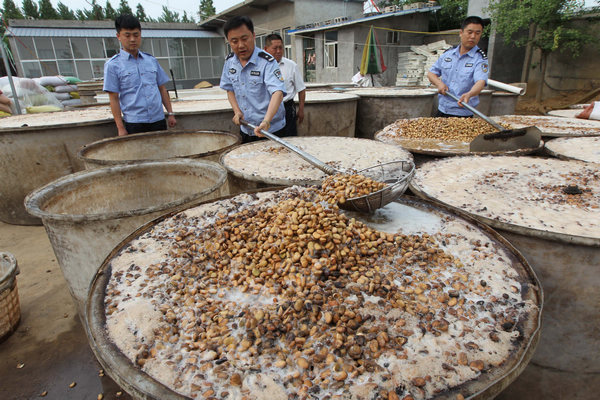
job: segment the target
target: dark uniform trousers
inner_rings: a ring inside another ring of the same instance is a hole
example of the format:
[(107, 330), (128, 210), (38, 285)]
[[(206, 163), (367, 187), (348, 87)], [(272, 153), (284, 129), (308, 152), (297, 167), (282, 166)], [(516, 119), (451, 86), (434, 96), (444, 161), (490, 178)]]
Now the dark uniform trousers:
[(286, 132), (285, 136), (297, 136), (297, 130), (296, 117), (297, 117), (294, 100), (292, 98), (284, 103), (286, 115), (286, 124), (285, 128)]
[(166, 119), (164, 119), (151, 123), (131, 123), (125, 122), (125, 127), (128, 134), (132, 134), (146, 132), (165, 130), (167, 130), (167, 126)]

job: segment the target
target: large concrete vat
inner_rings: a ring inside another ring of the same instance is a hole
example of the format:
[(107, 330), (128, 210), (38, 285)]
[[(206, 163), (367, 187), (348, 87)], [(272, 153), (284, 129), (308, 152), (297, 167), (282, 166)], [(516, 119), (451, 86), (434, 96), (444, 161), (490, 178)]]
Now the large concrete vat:
[[(426, 163), (419, 168), (411, 184), (411, 190), (418, 195), (469, 213), (477, 219), (495, 228), (523, 253), (540, 278), (545, 294), (545, 305), (540, 343), (530, 365), (500, 398), (505, 399), (526, 398), (555, 399), (595, 399), (600, 391), (600, 337), (598, 333), (600, 286), (600, 235), (598, 230), (580, 226), (598, 226), (598, 195), (589, 195), (589, 204), (581, 218), (573, 219), (568, 206), (561, 206), (561, 193), (552, 188), (565, 187), (576, 179), (570, 174), (576, 171), (598, 170), (593, 165), (574, 161), (563, 161), (550, 159), (503, 157), (484, 158), (466, 157)], [(524, 171), (521, 164), (529, 160), (534, 165), (531, 177), (518, 181), (517, 176)], [(541, 196), (532, 182), (538, 179), (553, 182), (545, 187), (547, 196)], [(585, 177), (593, 193), (598, 189), (598, 179), (586, 172), (581, 172)], [(525, 192), (530, 192), (532, 201), (527, 208), (521, 208)], [(557, 212), (550, 204), (553, 200), (563, 209)], [(442, 179), (442, 170), (448, 171), (447, 180)], [(502, 175), (513, 185), (505, 185)], [(500, 162), (505, 166), (499, 169), (495, 166)], [(496, 213), (498, 206), (506, 211)], [(436, 168), (438, 172), (434, 178), (432, 174)], [(483, 187), (483, 179), (490, 179)], [(556, 172), (548, 171), (544, 164)], [(456, 182), (464, 182), (459, 187)]]
[(588, 162), (600, 163), (600, 137), (594, 136), (596, 137), (576, 137), (570, 138), (566, 137), (553, 139), (545, 143), (545, 151), (551, 155), (561, 159), (570, 160), (570, 159)]
[(297, 125), (298, 132), (298, 136), (331, 136), (354, 137), (357, 117), (357, 104), (359, 100), (358, 96), (352, 94), (315, 91), (307, 91), (306, 96), (304, 113), (305, 113), (304, 121)]
[[(466, 225), (483, 242), (489, 241), (490, 247), (498, 255), (502, 255), (513, 270), (523, 278), (523, 287), (527, 288), (526, 301), (531, 301), (539, 307), (538, 312), (523, 316), (519, 321), (520, 339), (513, 342), (518, 345), (508, 360), (460, 386), (457, 390), (444, 391), (435, 396), (436, 400), (456, 400), (458, 392), (466, 398), (481, 400), (494, 398), (512, 382), (526, 367), (535, 349), (539, 336), (540, 321), (543, 297), (539, 282), (532, 269), (518, 251), (507, 241), (493, 230), (463, 213), (454, 211), (447, 207), (411, 197), (402, 197), (389, 205), (388, 211), (380, 210), (371, 219), (359, 214), (350, 214), (355, 218), (378, 230), (385, 232), (401, 232), (405, 234), (420, 234), (434, 232), (447, 222)], [(103, 263), (91, 286), (87, 304), (86, 323), (86, 331), (92, 350), (108, 374), (135, 399), (159, 399), (180, 400), (189, 399), (143, 371), (128, 358), (123, 353), (110, 338), (107, 329), (105, 306), (106, 289), (111, 275), (111, 260), (129, 244), (174, 214), (164, 216), (141, 227), (116, 247)], [(465, 246), (459, 245), (463, 249), (457, 251), (462, 253)], [(194, 208), (188, 211), (195, 215)]]
[(97, 168), (105, 166), (136, 163), (154, 160), (177, 158), (191, 158), (218, 162), (221, 154), (239, 144), (241, 140), (240, 136), (229, 132), (200, 130), (190, 131), (172, 130), (143, 133), (101, 140), (84, 146), (77, 154), (78, 158), (83, 161), (87, 169)]
[(344, 93), (357, 94), (360, 98), (358, 105), (356, 128), (356, 136), (363, 138), (373, 139), (375, 133), (389, 124), (399, 119), (423, 117), (427, 117), (431, 116), (436, 95), (436, 91), (432, 89), (403, 89), (382, 87), (384, 88), (369, 88), (355, 89)]
[[(298, 156), (277, 143), (265, 140), (239, 146), (222, 154), (220, 162), (229, 172), (230, 189), (233, 194), (255, 189), (276, 186), (309, 185), (319, 184), (327, 175)], [(355, 169), (359, 170), (382, 163), (401, 160), (412, 161), (412, 155), (400, 147), (366, 139), (339, 137), (298, 137), (286, 138), (286, 141), (307, 152), (323, 162), (330, 164), (341, 170)]]
[(117, 130), (109, 110), (104, 109), (71, 111), (40, 114), (27, 114), (0, 119), (0, 220), (7, 223), (25, 225), (40, 225), (41, 221), (27, 213), (23, 205), (24, 197), (33, 190), (60, 177), (84, 169), (83, 165), (76, 157), (77, 152), (81, 146), (101, 139), (117, 135)]
[(519, 95), (512, 93), (500, 91), (493, 91), (491, 95), (491, 102), (488, 115), (509, 115), (514, 114)]
[(183, 208), (192, 202), (204, 199), (212, 199), (226, 194), (226, 171), (215, 162), (183, 159), (151, 162), (129, 165), (123, 165), (84, 171), (61, 178), (31, 193), (25, 200), (27, 211), (42, 219), (55, 254), (81, 316), (83, 316), (89, 285), (100, 264), (117, 243), (144, 223), (173, 210)]
[(21, 315), (16, 276), (19, 272), (18, 264), (16, 259), (12, 254), (0, 251), (0, 344), (9, 337), (16, 329), (21, 319)]

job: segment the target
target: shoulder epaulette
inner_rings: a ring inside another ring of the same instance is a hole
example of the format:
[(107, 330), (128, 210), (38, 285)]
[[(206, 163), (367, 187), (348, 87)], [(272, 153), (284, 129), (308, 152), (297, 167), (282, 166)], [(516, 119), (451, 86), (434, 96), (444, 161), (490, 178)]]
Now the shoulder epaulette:
[(274, 60), (275, 60), (275, 58), (267, 52), (262, 51), (258, 53), (258, 56), (265, 59), (270, 62)]
[(483, 59), (487, 59), (488, 58), (485, 52), (480, 48), (476, 51), (482, 56)]
[(444, 53), (455, 49), (459, 46), (457, 45), (458, 46), (453, 46), (450, 48), (444, 51)]
[(232, 52), (228, 54), (226, 58), (227, 59), (229, 59), (233, 57), (234, 55), (234, 53)]
[(116, 58), (121, 54), (119, 53), (118, 53), (114, 55), (107, 61), (110, 61)]

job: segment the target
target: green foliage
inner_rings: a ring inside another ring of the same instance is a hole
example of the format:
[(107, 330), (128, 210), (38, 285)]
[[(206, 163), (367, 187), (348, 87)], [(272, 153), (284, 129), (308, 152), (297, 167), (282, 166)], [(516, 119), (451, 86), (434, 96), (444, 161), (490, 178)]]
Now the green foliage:
[(77, 10), (75, 13), (77, 21), (78, 20), (87, 20), (87, 16), (85, 12), (81, 10)]
[(136, 17), (142, 22), (148, 22), (148, 18), (143, 7), (139, 2), (136, 7)]
[(68, 20), (74, 20), (76, 19), (75, 12), (63, 3), (59, 2), (57, 5), (57, 9), (58, 17), (59, 19)]
[(180, 22), (179, 12), (170, 11), (167, 7), (168, 6), (162, 6), (162, 15), (158, 18), (158, 22)]
[(117, 15), (118, 15), (116, 10), (111, 5), (109, 0), (107, 0), (106, 3), (104, 10), (104, 15), (105, 19), (114, 20), (116, 19)]
[(3, 3), (2, 12), (2, 16), (5, 20), (12, 19), (23, 19), (24, 17), (21, 11), (16, 5), (13, 0), (4, 0)]
[[(132, 15), (134, 14), (130, 6), (129, 5), (127, 0), (120, 0), (119, 7), (117, 11), (118, 13), (118, 15), (128, 14)], [(138, 3), (138, 7), (140, 6)], [(142, 21), (141, 18), (140, 21)]]
[(23, 15), (27, 18), (38, 19), (40, 18), (39, 11), (37, 6), (33, 0), (23, 0), (22, 5)]
[(213, 4), (213, 0), (201, 0), (199, 7), (198, 15), (200, 20), (206, 19), (210, 17), (211, 16), (216, 14), (216, 10)]
[(104, 18), (104, 13), (102, 8), (99, 4), (98, 5), (96, 0), (92, 0), (90, 4), (93, 8), (90, 10), (84, 10), (85, 18), (87, 20), (103, 20)]
[(186, 23), (193, 23), (195, 22), (193, 17), (192, 16), (188, 16), (186, 11), (184, 11), (184, 13), (181, 19), (181, 22)]
[[(577, 58), (583, 45), (597, 41), (597, 39), (585, 32), (582, 27), (573, 22), (573, 17), (579, 15), (583, 12), (583, 0), (495, 0), (490, 3), (489, 9), (496, 31), (502, 35), (507, 44), (513, 44), (520, 47), (530, 44), (534, 48), (541, 50), (544, 55), (557, 50), (562, 51), (569, 50)], [(537, 30), (533, 39), (523, 35), (519, 32), (528, 28), (533, 24)]]
[(454, 29), (460, 29), (463, 20), (467, 17), (468, 9), (468, 0), (437, 0), (439, 4), (442, 8), (430, 17), (430, 30), (434, 31)]
[(58, 13), (54, 8), (51, 3), (50, 0), (39, 0), (38, 6), (39, 10), (40, 19), (60, 19), (60, 17)]

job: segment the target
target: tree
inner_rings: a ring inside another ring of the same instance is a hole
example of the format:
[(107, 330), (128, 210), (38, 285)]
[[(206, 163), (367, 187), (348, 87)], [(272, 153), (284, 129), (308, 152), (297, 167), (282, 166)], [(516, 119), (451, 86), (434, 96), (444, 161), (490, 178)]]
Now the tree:
[(58, 16), (60, 19), (67, 20), (75, 20), (76, 18), (75, 12), (63, 3), (59, 2), (57, 5), (57, 10)]
[(75, 13), (76, 15), (76, 19), (81, 21), (89, 19), (87, 17), (87, 16), (86, 12), (81, 10), (77, 10)]
[(50, 0), (39, 0), (38, 6), (39, 10), (39, 14), (41, 19), (58, 19), (60, 18), (58, 13), (54, 8), (51, 3)]
[(120, 0), (119, 6), (118, 11), (117, 9), (119, 15), (128, 14), (133, 15), (133, 12), (130, 6), (129, 5), (127, 0)]
[(104, 18), (107, 19), (111, 20), (115, 20), (117, 16), (117, 12), (111, 5), (109, 0), (107, 0), (106, 3), (104, 10)]
[(468, 0), (438, 0), (441, 9), (434, 14), (433, 18), (430, 18), (430, 30), (436, 31), (454, 29), (460, 28), (463, 20), (467, 17), (468, 7)]
[(136, 7), (136, 17), (142, 22), (148, 22), (148, 18), (143, 7), (139, 2)]
[(23, 14), (25, 18), (35, 19), (39, 19), (40, 18), (39, 11), (37, 5), (32, 1), (34, 0), (23, 0), (22, 4)]
[(171, 11), (166, 7), (168, 6), (162, 6), (162, 14), (158, 19), (159, 22), (180, 22), (179, 13), (172, 11)]
[(193, 23), (195, 22), (193, 17), (191, 16), (188, 17), (187, 13), (185, 10), (184, 13), (181, 19), (181, 22), (186, 23)]
[[(546, 72), (548, 55), (556, 51), (570, 51), (574, 58), (578, 56), (583, 45), (587, 43), (594, 43), (598, 39), (583, 31), (581, 26), (572, 22), (573, 17), (583, 14), (583, 0), (529, 0), (525, 1), (517, 0), (494, 0), (490, 3), (489, 10), (494, 30), (503, 36), (506, 43), (521, 47), (526, 45), (541, 52), (541, 82), (536, 94), (536, 102), (541, 101)], [(532, 35), (526, 36), (521, 34), (522, 30), (531, 28)]]
[(101, 6), (99, 4), (98, 5), (96, 0), (92, 0), (90, 4), (93, 8), (90, 10), (84, 10), (85, 19), (88, 20), (103, 20), (104, 18), (104, 13)]
[(211, 16), (216, 14), (216, 10), (213, 4), (213, 0), (201, 0), (198, 13), (199, 19), (201, 20), (209, 18)]
[(16, 5), (13, 0), (4, 0), (3, 3), (2, 11), (2, 15), (3, 19), (7, 20), (10, 19), (23, 19), (24, 17), (21, 11)]

